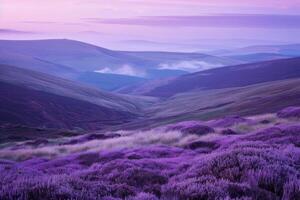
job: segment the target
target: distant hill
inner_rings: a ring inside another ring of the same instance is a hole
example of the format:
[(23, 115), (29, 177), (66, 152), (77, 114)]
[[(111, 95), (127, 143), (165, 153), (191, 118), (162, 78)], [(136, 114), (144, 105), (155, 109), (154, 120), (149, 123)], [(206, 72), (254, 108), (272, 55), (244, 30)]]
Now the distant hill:
[(254, 84), (267, 82), (272, 81), (281, 80), (300, 77), (300, 58), (293, 58), (291, 59), (286, 59), (248, 64), (226, 67), (199, 72), (185, 75), (172, 79), (168, 81), (161, 82), (160, 84), (154, 84), (153, 87), (147, 87), (145, 91), (138, 89), (145, 86), (138, 86), (126, 92), (137, 93), (134, 91), (138, 91), (138, 94), (161, 97), (169, 97), (176, 94), (181, 93), (197, 90), (224, 89), (223, 88), (241, 87)]
[(284, 45), (258, 45), (241, 48), (236, 49), (232, 50), (221, 51), (219, 52), (213, 53), (213, 55), (224, 56), (240, 55), (255, 54), (265, 53), (274, 54), (279, 54), (281, 55), (295, 57), (300, 56), (300, 44), (286, 44)]
[(250, 63), (266, 61), (276, 60), (279, 59), (283, 59), (292, 58), (292, 56), (289, 56), (276, 53), (253, 53), (255, 54), (251, 54), (227, 56), (228, 58), (241, 61), (241, 62)]
[(226, 66), (239, 63), (238, 61), (228, 58), (224, 58), (200, 53), (191, 53), (169, 52), (127, 52), (123, 51), (122, 53), (142, 59), (150, 60), (156, 63), (158, 69), (178, 70), (189, 71), (189, 72), (206, 70), (208, 69)]
[(164, 70), (168, 69), (170, 71), (164, 71), (164, 76), (173, 77), (175, 73), (171, 72), (185, 69), (197, 71), (210, 68), (236, 64), (236, 62), (227, 58), (221, 58), (204, 54), (196, 53), (183, 53), (161, 52), (129, 52), (115, 51), (103, 48), (93, 45), (77, 41), (56, 39), (56, 40), (10, 40), (0, 40), (0, 64), (5, 64), (12, 65), (24, 68), (66, 77), (66, 70), (75, 78), (80, 72), (93, 72), (98, 71), (104, 73), (114, 74), (135, 76), (147, 78), (157, 78), (157, 74), (154, 70)]
[(78, 72), (70, 67), (55, 63), (38, 58), (32, 55), (27, 55), (21, 52), (19, 52), (15, 50), (6, 49), (6, 45), (2, 45), (0, 40), (0, 64), (6, 65), (17, 66), (21, 68), (32, 70), (49, 74), (65, 78), (73, 78), (77, 76)]

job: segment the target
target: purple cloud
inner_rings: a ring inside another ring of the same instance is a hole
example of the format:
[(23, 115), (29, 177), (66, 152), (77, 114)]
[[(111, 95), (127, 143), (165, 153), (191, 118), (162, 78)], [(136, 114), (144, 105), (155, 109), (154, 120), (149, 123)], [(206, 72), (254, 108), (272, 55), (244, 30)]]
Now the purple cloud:
[(22, 23), (31, 24), (58, 24), (58, 22), (48, 21), (22, 21)]
[(45, 25), (69, 25), (80, 26), (84, 25), (82, 26), (86, 25), (84, 23), (70, 22), (63, 22), (47, 21), (21, 21), (21, 23), (30, 24)]
[(0, 34), (33, 34), (34, 32), (27, 31), (23, 31), (12, 29), (0, 29)]
[(127, 18), (110, 19), (90, 18), (84, 20), (95, 23), (108, 24), (133, 25), (146, 26), (179, 26), (202, 27), (230, 27), (235, 28), (239, 27), (260, 28), (283, 28), (296, 29), (300, 28), (300, 15), (264, 15), (246, 14), (248, 15), (240, 14), (228, 14), (224, 15), (220, 15), (198, 16), (156, 16), (152, 17), (146, 16), (147, 17)]

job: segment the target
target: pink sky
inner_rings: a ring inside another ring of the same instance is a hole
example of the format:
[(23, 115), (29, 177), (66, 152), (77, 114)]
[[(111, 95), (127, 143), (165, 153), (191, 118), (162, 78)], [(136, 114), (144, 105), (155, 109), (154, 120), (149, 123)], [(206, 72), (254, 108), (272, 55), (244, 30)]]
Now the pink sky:
[[(278, 17), (278, 15), (297, 15), (300, 11), (300, 0), (163, 0), (59, 0), (0, 0), (0, 39), (68, 38), (81, 40), (107, 46), (108, 47), (125, 49), (128, 45), (127, 41), (152, 41), (166, 44), (183, 44), (188, 46), (196, 41), (210, 40), (223, 41), (236, 40), (280, 42), (299, 42), (300, 28), (297, 24), (300, 17)], [(173, 26), (169, 26), (169, 23), (163, 20), (165, 15)], [(251, 14), (252, 17), (242, 17), (246, 14)], [(181, 17), (192, 16), (186, 19)], [(182, 26), (186, 23), (191, 26)], [(225, 14), (225, 18), (221, 17)]]

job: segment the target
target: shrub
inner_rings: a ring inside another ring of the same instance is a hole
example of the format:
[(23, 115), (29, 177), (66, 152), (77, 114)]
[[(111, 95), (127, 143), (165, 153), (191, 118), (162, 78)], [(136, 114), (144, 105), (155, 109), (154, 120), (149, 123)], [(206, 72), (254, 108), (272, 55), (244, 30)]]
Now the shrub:
[(193, 150), (201, 148), (202, 150), (204, 149), (210, 152), (211, 151), (217, 148), (218, 148), (219, 145), (218, 144), (214, 142), (200, 141), (197, 141), (190, 143), (186, 145), (185, 144), (185, 148), (191, 149)]
[(287, 108), (286, 108), (277, 113), (277, 116), (281, 118), (300, 118), (300, 107), (289, 107)]
[(245, 136), (244, 140), (257, 141), (262, 141), (273, 144), (286, 144), (286, 145), (290, 144), (294, 144), (294, 145), (299, 147), (300, 145), (300, 126), (292, 125), (291, 126), (275, 127), (267, 128), (256, 132), (256, 133), (249, 135)]
[(284, 191), (282, 199), (285, 200), (293, 200), (300, 199), (300, 184), (299, 177), (295, 177), (284, 184), (283, 193)]
[(204, 125), (199, 122), (190, 121), (188, 122), (184, 122), (168, 126), (166, 129), (166, 131), (180, 131), (185, 134), (189, 134), (204, 135), (206, 134), (215, 132), (214, 129), (206, 125)]
[(134, 197), (128, 198), (128, 200), (158, 200), (158, 199), (155, 195), (147, 193), (142, 193), (144, 192), (140, 193)]
[[(291, 199), (299, 197), (299, 161), (300, 153), (295, 146), (280, 146), (259, 141), (247, 141), (237, 138), (233, 143), (219, 144), (219, 148), (204, 154), (186, 149), (164, 146), (142, 147), (95, 153), (76, 154), (52, 160), (46, 159), (34, 159), (18, 163), (1, 161), (0, 176), (0, 199), (92, 199), (148, 199), (152, 200), (161, 199), (253, 199)], [(212, 142), (202, 143), (198, 141), (198, 145), (211, 148), (216, 144)]]
[(221, 134), (224, 135), (234, 135), (239, 134), (231, 129), (225, 129), (221, 131)]
[[(300, 125), (283, 125), (266, 128), (245, 133), (244, 135), (237, 135), (233, 128), (245, 124), (251, 128), (251, 123), (243, 123), (236, 125), (232, 128), (225, 128), (221, 135), (217, 133), (199, 137), (194, 134), (205, 134), (211, 132), (212, 128), (201, 122), (185, 122), (166, 127), (178, 131), (162, 132), (155, 130), (144, 132), (126, 134), (126, 136), (102, 140), (93, 136), (82, 136), (78, 138), (89, 138), (94, 140), (80, 144), (39, 148), (37, 152), (50, 152), (61, 148), (66, 149), (65, 155), (54, 158), (42, 157), (17, 162), (5, 160), (0, 160), (0, 199), (6, 200), (49, 199), (118, 200), (122, 199), (133, 200), (187, 200), (216, 199), (233, 200), (268, 199), (266, 200), (280, 199), (287, 200), (300, 199)], [(32, 148), (22, 148), (9, 151), (11, 155), (22, 152), (24, 156), (28, 158), (36, 156)], [(83, 152), (78, 151), (86, 148), (90, 151)], [(8, 151), (10, 149), (3, 149), (1, 153)], [(191, 133), (195, 135), (184, 136)]]

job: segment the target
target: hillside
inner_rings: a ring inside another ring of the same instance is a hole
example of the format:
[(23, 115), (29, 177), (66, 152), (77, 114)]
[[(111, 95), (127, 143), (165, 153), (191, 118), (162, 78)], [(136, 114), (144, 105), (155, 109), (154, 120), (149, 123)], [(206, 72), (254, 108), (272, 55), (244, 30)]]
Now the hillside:
[(296, 78), (300, 76), (300, 58), (293, 58), (291, 59), (286, 59), (270, 61), (248, 64), (213, 69), (181, 76), (149, 89), (148, 87), (146, 91), (140, 91), (139, 94), (161, 97), (169, 97), (176, 94), (196, 90), (204, 90), (219, 89), (235, 87), (239, 87), (271, 81), (281, 80), (293, 78)]
[(148, 104), (151, 100), (138, 97), (135, 98), (127, 96), (117, 95), (106, 92), (104, 92), (63, 79), (45, 74), (28, 70), (21, 69), (13, 66), (0, 65), (1, 110), (1, 124), (9, 123), (33, 126), (40, 126), (60, 128), (72, 128), (79, 127), (87, 129), (101, 129), (106, 125), (120, 124), (131, 120), (141, 114), (140, 109), (144, 104)]
[(33, 55), (27, 55), (23, 53), (17, 52), (14, 50), (7, 50), (5, 46), (1, 46), (1, 41), (0, 43), (0, 64), (5, 65), (17, 66), (22, 68), (54, 75), (59, 77), (72, 79), (73, 78), (77, 76), (78, 76), (78, 72), (75, 70), (69, 67), (38, 58)]
[(238, 116), (215, 119), (207, 122), (199, 121), (188, 121), (172, 124), (147, 131), (136, 131), (100, 134), (88, 134), (80, 136), (47, 140), (37, 140), (14, 143), (0, 149), (0, 199), (36, 199), (80, 199), (84, 200), (115, 199), (143, 200), (176, 199), (184, 200), (209, 199), (261, 199), (272, 200), (276, 199), (295, 200), (300, 198), (299, 178), (300, 112), (300, 107), (290, 107), (275, 113), (265, 115), (242, 117)]
[(146, 118), (134, 121), (127, 124), (121, 125), (116, 129), (148, 129), (148, 128), (186, 120), (207, 120), (227, 116), (246, 116), (259, 114), (270, 113), (288, 106), (300, 106), (300, 78), (292, 79), (269, 82), (252, 85), (243, 87), (208, 90), (199, 90), (191, 92), (181, 93), (162, 100), (145, 109), (145, 114)]
[(292, 79), (258, 84), (244, 87), (199, 91), (179, 94), (167, 100), (153, 106), (147, 110), (149, 117), (155, 119), (160, 119), (165, 118), (174, 119), (178, 121), (185, 119), (201, 119), (205, 120), (223, 116), (226, 115), (236, 115), (243, 116), (267, 113), (270, 113), (292, 105), (300, 105), (300, 78), (296, 79)]

